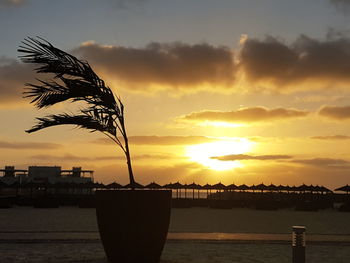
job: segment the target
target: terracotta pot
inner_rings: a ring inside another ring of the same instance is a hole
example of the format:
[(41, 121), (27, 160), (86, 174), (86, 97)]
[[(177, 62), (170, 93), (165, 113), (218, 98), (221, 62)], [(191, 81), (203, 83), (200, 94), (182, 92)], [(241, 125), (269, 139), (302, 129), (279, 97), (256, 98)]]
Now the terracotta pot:
[(97, 220), (102, 243), (109, 262), (132, 263), (154, 263), (159, 262), (162, 250), (165, 243), (170, 220), (171, 200), (171, 191), (161, 190), (101, 190), (96, 192), (96, 208)]

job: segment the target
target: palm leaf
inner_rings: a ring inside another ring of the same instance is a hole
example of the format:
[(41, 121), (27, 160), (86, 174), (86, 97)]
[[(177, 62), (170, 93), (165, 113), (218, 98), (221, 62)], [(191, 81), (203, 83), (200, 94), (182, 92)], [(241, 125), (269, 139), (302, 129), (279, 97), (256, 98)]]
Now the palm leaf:
[(38, 118), (37, 117), (38, 123), (30, 129), (25, 131), (30, 133), (46, 128), (54, 126), (65, 125), (75, 125), (79, 128), (83, 128), (91, 131), (92, 132), (98, 131), (102, 132), (106, 132), (112, 135), (112, 136), (116, 136), (116, 129), (113, 125), (109, 125), (100, 121), (99, 119), (92, 115), (87, 114), (81, 115), (70, 115), (65, 113), (65, 114), (50, 115), (46, 117)]
[[(53, 74), (53, 79), (45, 81), (38, 79), (39, 84), (28, 84), (24, 94), (26, 98), (32, 98), (31, 102), (39, 109), (51, 106), (64, 101), (84, 101), (87, 105), (86, 109), (81, 109), (78, 115), (71, 115), (66, 113), (51, 115), (45, 117), (37, 118), (37, 123), (30, 129), (25, 132), (30, 133), (53, 126), (66, 125), (74, 125), (80, 128), (86, 129), (92, 132), (99, 131), (106, 135), (121, 147), (126, 156), (131, 186), (135, 182), (132, 171), (131, 160), (124, 120), (124, 106), (119, 97), (116, 99), (111, 89), (97, 75), (91, 68), (88, 62), (80, 60), (73, 56), (53, 46), (48, 42), (40, 38), (28, 38), (23, 41), (18, 51), (25, 55), (19, 56), (24, 63), (38, 64), (40, 66), (34, 70), (38, 73), (49, 73)], [(117, 130), (121, 133), (121, 137), (117, 136)], [(121, 143), (120, 137), (124, 140), (124, 144)]]
[(24, 93), (26, 97), (32, 98), (32, 102), (39, 108), (47, 107), (66, 100), (79, 101), (83, 100), (94, 106), (98, 106), (113, 110), (119, 107), (110, 88), (106, 86), (103, 80), (99, 78), (95, 72), (91, 68), (88, 62), (80, 60), (73, 56), (53, 46), (48, 42), (41, 39), (27, 38), (22, 43), (18, 51), (26, 55), (19, 56), (24, 63), (32, 63), (41, 65), (35, 69), (37, 73), (50, 73), (54, 74), (54, 79), (60, 80), (42, 81), (40, 79), (41, 85), (31, 84), (27, 84), (28, 87)]

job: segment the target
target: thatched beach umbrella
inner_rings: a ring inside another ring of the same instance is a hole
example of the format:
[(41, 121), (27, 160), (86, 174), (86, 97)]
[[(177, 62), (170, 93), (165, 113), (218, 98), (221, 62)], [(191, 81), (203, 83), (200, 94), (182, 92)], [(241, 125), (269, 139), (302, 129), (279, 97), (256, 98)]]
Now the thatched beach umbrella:
[(297, 191), (302, 192), (304, 193), (310, 189), (307, 185), (303, 184), (297, 187)]
[(132, 182), (134, 183), (130, 183), (124, 186), (123, 187), (123, 188), (127, 188), (130, 189), (128, 188), (137, 189), (143, 189), (144, 187), (144, 186), (136, 182)]
[(249, 186), (249, 190), (253, 192), (253, 193), (257, 190), (258, 190), (256, 185), (252, 184), (254, 185)]
[(233, 183), (232, 184), (227, 186), (226, 189), (230, 190), (228, 191), (233, 191), (238, 190), (238, 186)]
[(282, 192), (283, 191), (287, 191), (289, 194), (290, 188), (288, 185), (286, 186), (279, 184), (281, 185), (277, 186), (277, 191)]
[(106, 188), (109, 189), (118, 189), (122, 188), (122, 184), (121, 186), (120, 184), (116, 182), (112, 182), (112, 183), (106, 185)]
[(334, 190), (337, 191), (342, 191), (347, 193), (345, 194), (349, 194), (350, 190), (350, 187), (347, 183), (347, 185), (340, 187)]
[(322, 194), (325, 193), (330, 192), (332, 191), (327, 188), (323, 186), (320, 186), (316, 185), (315, 187), (315, 191)]
[(179, 183), (168, 183), (170, 184), (166, 184), (163, 186), (161, 187), (165, 189), (176, 190), (176, 198), (180, 197), (179, 196), (179, 189), (182, 185)]
[(189, 189), (188, 185), (186, 184), (183, 185), (183, 186), (185, 197), (186, 199), (187, 197), (187, 189)]
[(267, 185), (267, 189), (272, 192), (274, 191), (278, 191), (279, 190), (277, 186), (271, 183), (268, 187)]
[(187, 186), (188, 189), (192, 189), (193, 193), (192, 191), (192, 196), (194, 200), (195, 192), (196, 188), (198, 191), (198, 198), (199, 196), (199, 191), (201, 188), (201, 186), (197, 184), (196, 184), (193, 182), (192, 184), (188, 185)]
[(227, 189), (225, 185), (220, 182), (212, 186), (212, 189), (217, 190), (220, 198), (222, 197), (221, 193)]
[(258, 190), (261, 191), (262, 194), (263, 192), (269, 190), (268, 186), (266, 186), (266, 185), (262, 183), (256, 186), (257, 191)]
[(226, 186), (220, 182), (212, 186), (212, 189), (216, 190), (220, 190), (218, 191), (222, 190), (226, 190)]
[(290, 187), (290, 190), (295, 193), (296, 192), (298, 192), (299, 191), (297, 186), (294, 185)]
[(244, 192), (245, 191), (250, 190), (250, 187), (246, 186), (248, 185), (243, 184), (239, 186), (238, 187), (239, 190)]
[(211, 194), (212, 185), (211, 185), (207, 183), (206, 185), (202, 186), (203, 191), (204, 190), (207, 190), (207, 197), (210, 193)]
[(162, 188), (162, 186), (154, 182), (151, 182), (151, 183), (145, 186), (145, 188), (152, 189), (158, 189)]

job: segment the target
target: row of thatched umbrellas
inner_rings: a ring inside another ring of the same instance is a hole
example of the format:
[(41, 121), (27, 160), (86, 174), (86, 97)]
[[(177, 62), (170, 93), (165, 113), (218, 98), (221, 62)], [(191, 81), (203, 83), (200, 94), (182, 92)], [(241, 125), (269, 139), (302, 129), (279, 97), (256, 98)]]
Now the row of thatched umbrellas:
[[(50, 188), (74, 188), (97, 189), (125, 189), (129, 188), (144, 189), (161, 189), (184, 190), (190, 189), (193, 190), (205, 190), (209, 191), (213, 190), (222, 191), (249, 191), (256, 192), (254, 191), (267, 192), (305, 192), (328, 193), (332, 191), (325, 187), (316, 185), (317, 186), (303, 184), (299, 186), (277, 185), (272, 184), (268, 185), (263, 184), (248, 186), (244, 184), (240, 185), (231, 184), (227, 185), (222, 184), (221, 182), (213, 185), (208, 184), (204, 185), (195, 184), (195, 183), (190, 184), (172, 183), (166, 184), (162, 186), (154, 182), (147, 185), (143, 185), (136, 183), (133, 185), (128, 184), (126, 185), (122, 185), (116, 182), (108, 184), (104, 184), (96, 182), (79, 183), (73, 182), (60, 182), (56, 183), (42, 182), (31, 182), (23, 183), (15, 182), (9, 185), (1, 181), (0, 182), (0, 188), (37, 188), (41, 187)], [(335, 191), (343, 191), (349, 193), (350, 191), (350, 186), (348, 185), (335, 189)]]

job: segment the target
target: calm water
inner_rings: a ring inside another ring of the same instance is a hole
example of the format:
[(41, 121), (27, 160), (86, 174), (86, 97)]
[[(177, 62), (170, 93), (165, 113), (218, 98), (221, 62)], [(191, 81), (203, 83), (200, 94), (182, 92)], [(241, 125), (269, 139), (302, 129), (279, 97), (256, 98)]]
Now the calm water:
[[(170, 232), (189, 232), (210, 233), (214, 232), (223, 233), (253, 233), (290, 234), (292, 225), (306, 225), (308, 234), (319, 234), (350, 235), (350, 213), (343, 213), (332, 210), (326, 210), (318, 212), (305, 212), (289, 210), (269, 211), (261, 211), (246, 209), (228, 209), (191, 208), (189, 209), (172, 209)], [(97, 231), (97, 227), (94, 209), (81, 209), (73, 207), (64, 207), (56, 209), (35, 209), (27, 207), (16, 207), (9, 209), (4, 209), (0, 210), (0, 232), (5, 231), (78, 231), (82, 232)]]
[[(173, 209), (168, 240), (161, 261), (165, 263), (248, 262), (291, 262), (290, 234), (292, 225), (305, 225), (307, 229), (307, 262), (349, 262), (350, 254), (350, 213), (342, 213), (331, 210), (327, 210), (319, 212), (300, 212), (288, 210), (274, 211), (260, 211), (245, 209), (235, 209), (225, 210), (201, 208)], [(0, 210), (0, 263), (17, 262), (106, 262), (99, 238), (96, 222), (94, 209), (82, 209), (71, 207), (65, 207), (57, 209), (38, 209), (14, 207), (16, 208)]]

